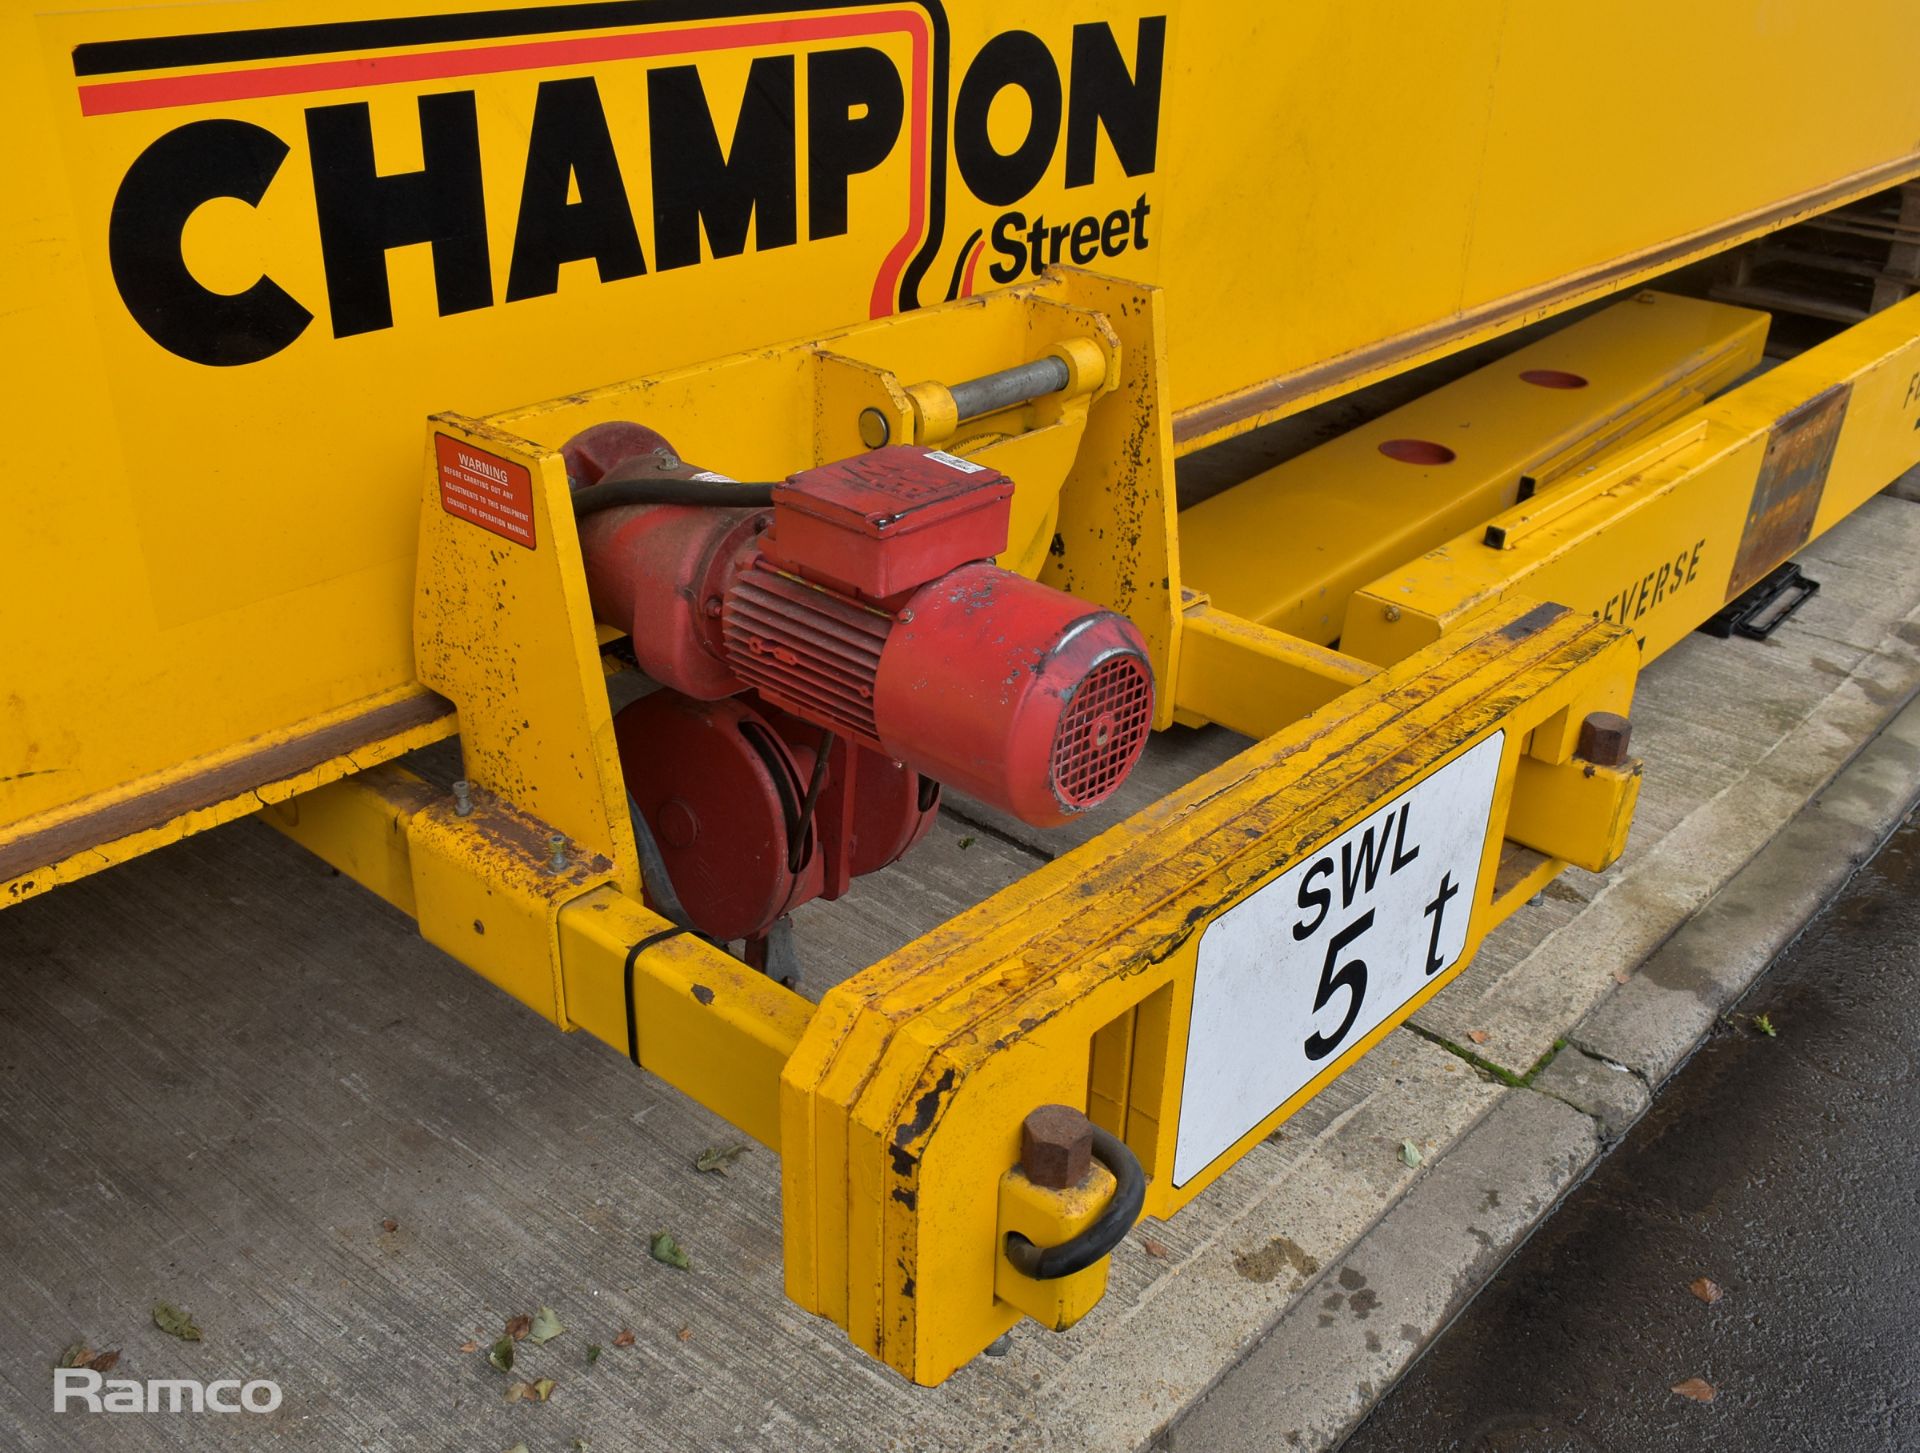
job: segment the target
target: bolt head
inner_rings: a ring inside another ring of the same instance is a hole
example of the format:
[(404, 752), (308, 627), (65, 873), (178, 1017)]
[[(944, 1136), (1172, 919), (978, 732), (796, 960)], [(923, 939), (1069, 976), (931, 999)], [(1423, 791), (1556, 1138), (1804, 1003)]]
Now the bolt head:
[(664, 803), (658, 814), (658, 836), (664, 844), (675, 849), (684, 850), (693, 846), (699, 835), (699, 821), (691, 806), (681, 799), (675, 798)]
[(877, 408), (868, 407), (862, 410), (858, 418), (859, 435), (864, 445), (869, 448), (880, 448), (890, 441), (891, 425), (885, 414)]
[(1630, 752), (1631, 727), (1627, 717), (1611, 712), (1596, 712), (1587, 716), (1581, 724), (1575, 750), (1577, 756), (1598, 766), (1619, 767), (1627, 762)]
[(1076, 1185), (1085, 1177), (1091, 1165), (1093, 1125), (1084, 1112), (1062, 1104), (1044, 1105), (1030, 1113), (1022, 1124), (1021, 1167), (1031, 1182), (1046, 1189), (1063, 1190)]

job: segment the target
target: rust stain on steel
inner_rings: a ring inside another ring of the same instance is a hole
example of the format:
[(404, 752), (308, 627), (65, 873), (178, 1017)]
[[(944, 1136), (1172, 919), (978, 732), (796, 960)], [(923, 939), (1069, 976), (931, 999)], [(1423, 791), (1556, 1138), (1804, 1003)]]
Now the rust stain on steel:
[(1519, 641), (1535, 634), (1567, 613), (1567, 607), (1552, 603), (1541, 603), (1499, 629), (1499, 635), (1506, 640)]
[(1772, 427), (1725, 597), (1731, 602), (1767, 573), (1799, 550), (1809, 538), (1851, 395), (1850, 381), (1835, 385), (1783, 415)]
[(476, 856), (492, 864), (485, 876), (503, 877), (513, 870), (531, 869), (556, 883), (584, 886), (604, 878), (612, 869), (611, 860), (601, 854), (583, 851), (579, 843), (567, 839), (566, 868), (556, 873), (551, 871), (553, 826), (529, 814), (504, 797), (476, 786), (469, 790), (474, 809), (465, 817), (452, 820), (461, 825)]
[(75, 853), (161, 826), (185, 814), (209, 808), (273, 782), (291, 778), (401, 732), (452, 716), (454, 704), (424, 688), (420, 694), (272, 745), (155, 790), (56, 823), (0, 846), (0, 881), (67, 859)]

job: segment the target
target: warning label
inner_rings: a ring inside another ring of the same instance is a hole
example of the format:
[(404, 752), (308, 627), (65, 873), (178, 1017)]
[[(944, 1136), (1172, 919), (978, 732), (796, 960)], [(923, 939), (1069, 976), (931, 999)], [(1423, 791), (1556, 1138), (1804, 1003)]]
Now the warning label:
[(530, 549), (535, 548), (531, 477), (528, 468), (438, 433), (435, 442), (441, 500), (445, 511)]

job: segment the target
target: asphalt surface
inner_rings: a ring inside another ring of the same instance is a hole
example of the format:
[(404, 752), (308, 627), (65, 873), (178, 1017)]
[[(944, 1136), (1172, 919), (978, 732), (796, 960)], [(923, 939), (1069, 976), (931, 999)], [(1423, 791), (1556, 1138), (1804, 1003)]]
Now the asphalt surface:
[[(1752, 989), (1616, 1150), (1541, 1228), (1345, 1444), (1346, 1453), (1465, 1450), (1481, 1453), (1656, 1453), (1660, 1450), (1920, 1450), (1920, 1090), (1914, 1049), (1920, 1034), (1920, 814), (1915, 814)], [(1703, 1276), (1721, 1292), (1711, 1304), (1689, 1290)], [(1671, 1391), (1694, 1378), (1710, 1402)]]

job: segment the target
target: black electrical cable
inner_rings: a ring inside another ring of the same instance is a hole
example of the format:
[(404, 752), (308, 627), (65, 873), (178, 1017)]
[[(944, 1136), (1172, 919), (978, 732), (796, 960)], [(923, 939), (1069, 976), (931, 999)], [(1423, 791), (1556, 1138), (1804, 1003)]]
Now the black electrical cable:
[(1116, 1187), (1106, 1206), (1088, 1226), (1067, 1242), (1042, 1249), (1017, 1231), (1006, 1234), (1004, 1252), (1011, 1264), (1024, 1275), (1039, 1280), (1059, 1279), (1085, 1269), (1111, 1253), (1137, 1222), (1143, 1209), (1146, 1180), (1142, 1165), (1130, 1148), (1110, 1133), (1097, 1126), (1093, 1130), (1093, 1154), (1116, 1176)]
[(773, 504), (774, 483), (743, 483), (661, 477), (642, 479), (610, 478), (572, 492), (572, 504), (576, 518), (613, 508), (649, 505), (685, 505), (729, 508), (767, 508)]
[(631, 945), (626, 956), (623, 971), (627, 1039), (630, 1061), (637, 1066), (643, 1065), (639, 1050), (639, 1028), (635, 998), (635, 970), (640, 956), (648, 949), (662, 942), (687, 933), (686, 929), (676, 925), (646, 936)]
[(826, 777), (827, 763), (836, 737), (832, 729), (826, 729), (817, 752), (807, 789), (797, 817), (797, 827), (790, 846), (789, 871), (798, 874), (804, 861), (805, 835)]
[(697, 931), (673, 887), (659, 846), (635, 800), (629, 792), (627, 799), (631, 823), (642, 873), (643, 885), (654, 899), (662, 916), (682, 931)]

